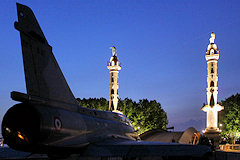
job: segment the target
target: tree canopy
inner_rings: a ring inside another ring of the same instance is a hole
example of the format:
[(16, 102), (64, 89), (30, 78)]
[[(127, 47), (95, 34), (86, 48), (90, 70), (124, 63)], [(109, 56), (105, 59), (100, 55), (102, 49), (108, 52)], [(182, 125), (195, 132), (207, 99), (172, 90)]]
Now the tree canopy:
[(233, 95), (221, 102), (224, 107), (224, 110), (219, 113), (219, 124), (222, 124), (222, 126), (219, 126), (222, 131), (221, 134), (221, 136), (225, 138), (228, 143), (235, 143), (236, 139), (239, 138), (240, 134), (240, 94), (235, 94), (237, 95)]
[[(122, 113), (128, 117), (132, 123), (135, 130), (137, 130), (139, 134), (140, 134), (149, 130), (154, 129), (166, 129), (166, 127), (168, 123), (167, 116), (166, 112), (162, 109), (161, 104), (155, 100), (151, 100), (143, 99), (139, 100), (139, 102), (136, 102), (131, 99), (127, 98), (123, 99), (125, 100), (119, 100), (119, 109), (120, 107)], [(104, 98), (91, 98), (87, 99), (83, 98), (84, 99), (77, 98), (78, 101), (81, 106), (94, 109), (103, 110), (108, 110), (108, 101)]]

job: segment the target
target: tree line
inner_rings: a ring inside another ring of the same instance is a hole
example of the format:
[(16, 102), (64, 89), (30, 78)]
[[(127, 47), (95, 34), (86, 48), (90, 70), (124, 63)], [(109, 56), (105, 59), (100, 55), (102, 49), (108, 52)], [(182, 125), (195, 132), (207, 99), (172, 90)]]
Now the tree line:
[[(122, 100), (120, 99), (118, 104), (121, 112), (129, 118), (133, 125), (134, 129), (138, 131), (139, 134), (143, 133), (149, 130), (156, 129), (162, 129), (166, 130), (168, 122), (167, 116), (166, 112), (162, 109), (161, 104), (155, 100), (142, 99), (137, 102), (128, 98)], [(219, 127), (221, 131), (221, 136), (223, 140), (227, 143), (236, 143), (234, 142), (240, 143), (240, 138), (239, 140), (240, 134), (240, 94), (237, 93), (236, 95), (233, 95), (224, 100), (220, 104), (225, 108), (219, 114)], [(84, 99), (76, 98), (81, 106), (93, 109), (103, 110), (107, 111), (109, 106), (109, 101), (104, 98), (92, 98)]]
[[(128, 117), (132, 124), (135, 130), (137, 130), (139, 134), (143, 133), (149, 130), (156, 129), (162, 129), (166, 130), (166, 129), (168, 122), (167, 116), (166, 112), (162, 109), (161, 104), (155, 100), (141, 99), (137, 102), (132, 100), (132, 99), (127, 98), (123, 99), (124, 100), (119, 99), (118, 107), (123, 114)], [(77, 98), (77, 100), (82, 107), (85, 107), (93, 109), (103, 110), (107, 111), (109, 106), (109, 101), (104, 98), (87, 98), (89, 99), (82, 98), (84, 99)]]

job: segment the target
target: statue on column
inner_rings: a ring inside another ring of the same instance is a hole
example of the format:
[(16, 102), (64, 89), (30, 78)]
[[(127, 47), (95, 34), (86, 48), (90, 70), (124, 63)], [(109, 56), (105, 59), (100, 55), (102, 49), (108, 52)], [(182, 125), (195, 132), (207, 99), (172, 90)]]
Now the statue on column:
[(116, 50), (115, 46), (109, 48), (112, 49), (112, 54), (113, 56), (117, 56)]
[(211, 34), (211, 38), (209, 39), (210, 43), (214, 43), (215, 37), (215, 35), (213, 31)]

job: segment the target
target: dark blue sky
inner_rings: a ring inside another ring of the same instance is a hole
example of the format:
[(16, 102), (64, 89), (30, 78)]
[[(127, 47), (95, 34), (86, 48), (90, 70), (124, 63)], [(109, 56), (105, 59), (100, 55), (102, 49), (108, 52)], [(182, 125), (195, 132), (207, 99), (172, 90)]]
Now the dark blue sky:
[[(32, 8), (49, 43), (52, 47), (56, 58), (75, 96), (80, 98), (97, 97), (103, 97), (108, 99), (109, 91), (109, 72), (106, 66), (111, 54), (110, 46), (115, 45), (122, 68), (119, 75), (119, 92), (121, 100), (127, 97), (137, 101), (142, 98), (155, 99), (159, 102), (167, 113), (170, 126), (174, 125), (176, 130), (184, 130), (192, 125), (200, 130), (205, 129), (205, 114), (201, 109), (202, 105), (206, 100), (206, 72), (207, 64), (205, 58), (205, 54), (211, 31), (216, 33), (216, 43), (220, 51), (220, 57), (218, 65), (219, 85), (219, 101), (239, 92), (240, 88), (240, 52), (240, 17), (240, 1), (178, 0), (167, 1), (151, 0), (97, 0), (93, 1), (87, 0), (75, 1), (71, 0), (65, 1), (53, 0), (49, 1), (43, 0), (27, 1), (19, 0), (18, 2), (26, 5)], [(17, 21), (16, 5), (14, 0), (2, 0), (0, 4), (1, 8), (0, 13), (0, 61), (0, 121), (9, 107), (16, 103), (10, 99), (10, 91), (26, 92), (19, 33), (13, 27), (14, 21)]]

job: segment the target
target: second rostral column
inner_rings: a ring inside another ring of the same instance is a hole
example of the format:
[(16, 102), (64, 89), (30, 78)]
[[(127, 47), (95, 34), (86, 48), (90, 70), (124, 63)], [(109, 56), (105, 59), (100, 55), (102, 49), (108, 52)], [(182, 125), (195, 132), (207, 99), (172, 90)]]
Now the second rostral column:
[(204, 135), (208, 137), (211, 141), (215, 147), (218, 147), (220, 137), (219, 136), (220, 130), (219, 132), (218, 123), (218, 112), (224, 109), (224, 107), (217, 104), (218, 91), (218, 87), (217, 83), (218, 81), (217, 68), (217, 64), (219, 57), (219, 52), (217, 48), (217, 46), (214, 42), (215, 38), (215, 34), (212, 32), (210, 40), (210, 44), (208, 46), (207, 51), (205, 57), (207, 61), (207, 105), (203, 106), (202, 109), (205, 112), (207, 112), (207, 126), (204, 132)]
[(110, 87), (109, 104), (109, 110), (115, 112), (117, 112), (122, 113), (119, 111), (118, 104), (119, 99), (118, 90), (119, 86), (118, 81), (118, 76), (119, 70), (121, 70), (120, 62), (119, 62), (116, 51), (116, 49), (114, 46), (109, 48), (113, 49), (112, 50), (112, 57), (111, 57), (107, 67), (110, 71)]

